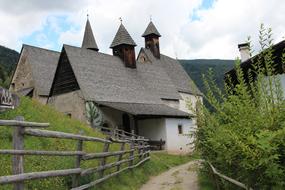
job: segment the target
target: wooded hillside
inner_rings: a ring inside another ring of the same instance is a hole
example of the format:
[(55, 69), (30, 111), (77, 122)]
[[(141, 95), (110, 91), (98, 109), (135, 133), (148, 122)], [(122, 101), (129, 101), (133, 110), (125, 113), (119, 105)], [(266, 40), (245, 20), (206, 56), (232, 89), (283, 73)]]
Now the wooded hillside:
[(197, 86), (201, 91), (203, 93), (205, 93), (205, 89), (203, 83), (202, 74), (207, 74), (208, 70), (212, 68), (214, 76), (214, 80), (215, 79), (218, 86), (223, 90), (224, 74), (227, 71), (231, 70), (234, 66), (234, 60), (230, 60), (210, 59), (195, 59), (193, 60), (180, 60), (181, 64)]
[(11, 78), (11, 76), (14, 70), (16, 65), (19, 58), (19, 54), (17, 51), (13, 50), (10, 49), (0, 45), (0, 86), (3, 86), (7, 88), (10, 82)]

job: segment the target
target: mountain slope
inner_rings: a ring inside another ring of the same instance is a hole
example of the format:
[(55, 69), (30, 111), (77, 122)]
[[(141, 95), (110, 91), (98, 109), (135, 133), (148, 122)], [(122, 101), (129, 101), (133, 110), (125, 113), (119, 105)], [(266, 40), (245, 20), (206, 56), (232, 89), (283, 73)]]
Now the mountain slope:
[(189, 75), (200, 90), (201, 92), (205, 94), (206, 92), (203, 84), (203, 80), (202, 75), (207, 73), (210, 68), (212, 68), (214, 76), (214, 78), (218, 86), (222, 89), (224, 88), (224, 74), (227, 70), (228, 71), (234, 67), (234, 60), (230, 60), (210, 59), (197, 59), (193, 60), (180, 60), (181, 63), (184, 68), (188, 74)]
[(15, 51), (0, 45), (0, 86), (8, 87), (9, 84), (11, 79), (11, 76), (16, 66), (17, 62), (19, 58), (19, 53)]

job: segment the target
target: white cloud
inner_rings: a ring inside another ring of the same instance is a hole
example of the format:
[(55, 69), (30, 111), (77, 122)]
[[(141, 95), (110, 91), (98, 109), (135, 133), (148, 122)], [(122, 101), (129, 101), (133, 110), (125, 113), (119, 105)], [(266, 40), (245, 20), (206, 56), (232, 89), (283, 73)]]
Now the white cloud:
[[(243, 42), (248, 35), (256, 37), (260, 23), (264, 23), (273, 28), (274, 36), (277, 41), (280, 41), (285, 34), (285, 19), (283, 12), (285, 9), (285, 1), (277, 0), (216, 0), (213, 6), (208, 10), (198, 9), (203, 0), (146, 0), (142, 1), (136, 0), (88, 0), (78, 1), (68, 0), (58, 1), (54, 0), (48, 1), (38, 1), (34, 0), (26, 1), (18, 0), (12, 3), (18, 6), (11, 6), (8, 0), (0, 0), (0, 23), (1, 27), (0, 36), (0, 44), (7, 46), (13, 49), (19, 49), (22, 42), (20, 40), (24, 36), (28, 35), (43, 28), (44, 24), (48, 23), (53, 30), (61, 33), (58, 42), (54, 42), (55, 44), (62, 43), (80, 46), (82, 41), (87, 9), (90, 16), (90, 20), (97, 43), (101, 51), (110, 53), (109, 47), (118, 28), (119, 24), (118, 18), (122, 16), (124, 24), (135, 41), (138, 45), (137, 52), (139, 47), (144, 46), (144, 42), (141, 36), (149, 21), (150, 14), (161, 35), (161, 51), (166, 54), (174, 57), (183, 58), (228, 58), (232, 59), (238, 56), (237, 44)], [(66, 22), (70, 23), (70, 27), (67, 31), (62, 29), (56, 18), (59, 14), (67, 17)], [(190, 19), (194, 9), (200, 19), (193, 21)], [(254, 38), (255, 45), (257, 40)]]

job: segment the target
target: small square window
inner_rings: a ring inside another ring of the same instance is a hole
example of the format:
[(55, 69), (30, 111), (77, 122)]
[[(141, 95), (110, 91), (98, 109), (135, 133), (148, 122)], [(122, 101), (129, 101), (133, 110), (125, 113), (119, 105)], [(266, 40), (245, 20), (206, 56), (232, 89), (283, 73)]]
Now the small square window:
[(180, 123), (178, 126), (178, 134), (183, 134), (183, 127)]

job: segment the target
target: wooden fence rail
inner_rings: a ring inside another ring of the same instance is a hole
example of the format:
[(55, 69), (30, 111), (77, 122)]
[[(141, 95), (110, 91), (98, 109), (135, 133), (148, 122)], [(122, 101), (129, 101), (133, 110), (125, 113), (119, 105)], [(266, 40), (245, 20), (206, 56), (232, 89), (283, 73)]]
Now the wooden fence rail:
[[(13, 149), (0, 149), (0, 155), (13, 155), (12, 164), (12, 175), (8, 176), (0, 176), (0, 185), (13, 184), (15, 190), (24, 190), (24, 181), (62, 176), (72, 176), (72, 190), (81, 190), (89, 188), (98, 184), (126, 170), (135, 168), (150, 159), (150, 147), (148, 143), (148, 139), (129, 133), (125, 139), (126, 135), (118, 131), (114, 133), (105, 139), (82, 135), (83, 134), (74, 134), (47, 130), (35, 129), (38, 128), (46, 128), (50, 125), (47, 123), (25, 122), (23, 117), (18, 117), (14, 120), (0, 120), (0, 126), (4, 126), (13, 127)], [(71, 156), (75, 158), (74, 168), (46, 171), (26, 173), (24, 171), (24, 155), (59, 156)], [(24, 147), (24, 136), (33, 136), (41, 138), (48, 138), (69, 139), (77, 141), (77, 149), (73, 151), (56, 151), (34, 150), (26, 150)], [(83, 150), (83, 145), (85, 141), (90, 141), (94, 143), (103, 143), (103, 148), (102, 152), (98, 152), (88, 153)], [(92, 160), (95, 159), (99, 160), (99, 167), (82, 169), (80, 164), (86, 160)], [(81, 177), (98, 172), (98, 177), (92, 182), (82, 185), (79, 182)], [(118, 144), (120, 148), (118, 151), (109, 151), (110, 144)], [(107, 157), (114, 157), (116, 161), (111, 163), (107, 163)], [(107, 173), (106, 170), (115, 168)], [(123, 136), (125, 138), (119, 138)]]
[[(218, 177), (223, 179), (243, 189), (248, 190), (254, 190), (250, 187), (249, 187), (246, 185), (238, 181), (218, 172), (217, 170), (211, 163), (204, 160), (200, 160), (203, 162), (206, 162), (210, 167), (210, 168), (214, 175), (218, 176)], [(217, 180), (216, 183), (216, 185), (218, 190), (220, 189), (219, 184), (218, 185)], [(216, 179), (215, 177), (215, 181)]]

